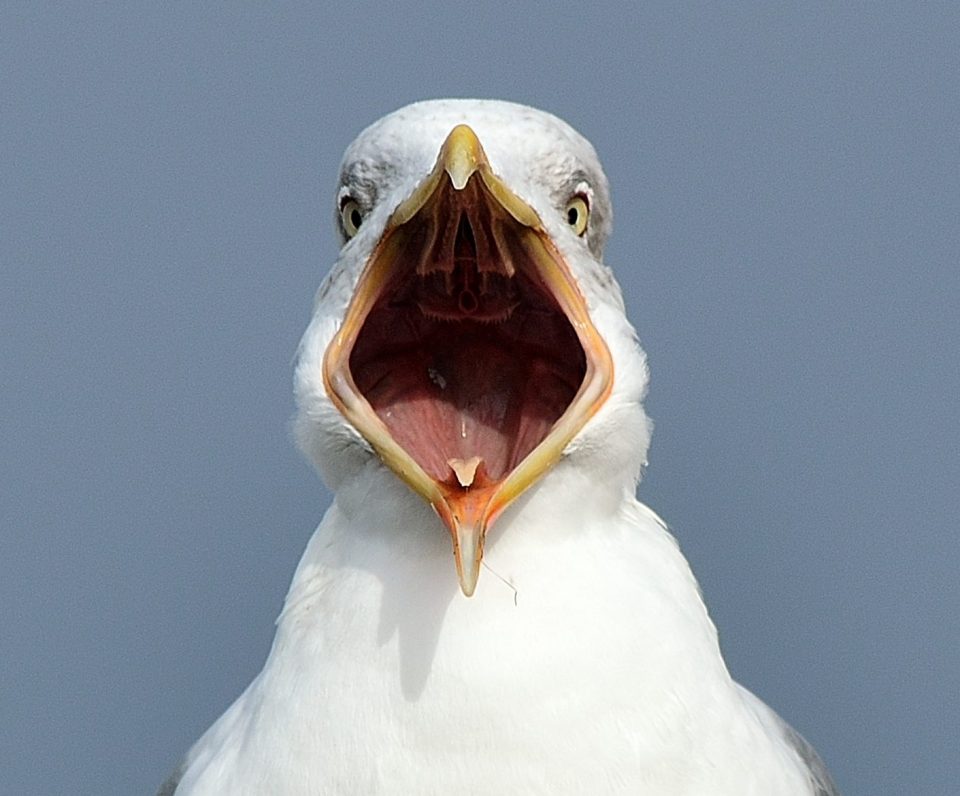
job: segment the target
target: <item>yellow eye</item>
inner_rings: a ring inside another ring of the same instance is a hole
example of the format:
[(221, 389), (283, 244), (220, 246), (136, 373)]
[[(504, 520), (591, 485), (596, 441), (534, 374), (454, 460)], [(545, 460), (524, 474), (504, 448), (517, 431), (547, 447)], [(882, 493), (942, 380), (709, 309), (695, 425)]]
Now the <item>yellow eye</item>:
[(565, 209), (566, 220), (578, 236), (582, 236), (586, 232), (589, 215), (589, 206), (584, 196), (578, 194), (572, 197), (568, 202)]
[(341, 206), (340, 215), (342, 225), (347, 238), (351, 238), (356, 235), (363, 220), (362, 212), (359, 204), (355, 199), (348, 198), (343, 201)]

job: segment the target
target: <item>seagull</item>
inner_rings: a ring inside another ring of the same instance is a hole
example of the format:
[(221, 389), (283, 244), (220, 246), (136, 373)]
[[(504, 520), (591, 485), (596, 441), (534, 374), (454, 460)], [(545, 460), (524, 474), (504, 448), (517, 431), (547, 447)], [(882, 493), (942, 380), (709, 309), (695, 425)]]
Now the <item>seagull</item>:
[(695, 578), (664, 522), (635, 497), (652, 430), (642, 404), (648, 385), (647, 361), (624, 309), (620, 288), (601, 256), (612, 225), (608, 183), (591, 143), (554, 115), (520, 105), (491, 100), (437, 100), (405, 106), (368, 127), (346, 150), (336, 193), (335, 220), (343, 248), (318, 293), (296, 364), (296, 437), (336, 496), (298, 563), (263, 671), (197, 742), (160, 792), (165, 796), (367, 794), (700, 794), (839, 796), (815, 750), (766, 705), (731, 679)]

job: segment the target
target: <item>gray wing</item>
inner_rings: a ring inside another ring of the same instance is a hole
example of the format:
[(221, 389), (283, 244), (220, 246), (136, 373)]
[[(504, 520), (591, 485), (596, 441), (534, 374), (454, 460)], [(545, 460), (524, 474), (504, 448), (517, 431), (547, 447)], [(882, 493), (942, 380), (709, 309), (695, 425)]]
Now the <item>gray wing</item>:
[(176, 791), (185, 770), (185, 762), (182, 762), (161, 786), (156, 796), (175, 796)]
[(840, 796), (840, 793), (832, 779), (824, 763), (812, 746), (808, 743), (804, 737), (778, 716), (774, 714), (778, 720), (783, 737), (787, 742), (797, 753), (808, 770), (813, 788), (813, 796)]
[(810, 796), (841, 796), (824, 763), (817, 753), (801, 734), (794, 729), (766, 704), (752, 693), (738, 684), (740, 692), (744, 699), (753, 709), (761, 721), (771, 733), (777, 734), (789, 748), (795, 752), (806, 771), (811, 787)]

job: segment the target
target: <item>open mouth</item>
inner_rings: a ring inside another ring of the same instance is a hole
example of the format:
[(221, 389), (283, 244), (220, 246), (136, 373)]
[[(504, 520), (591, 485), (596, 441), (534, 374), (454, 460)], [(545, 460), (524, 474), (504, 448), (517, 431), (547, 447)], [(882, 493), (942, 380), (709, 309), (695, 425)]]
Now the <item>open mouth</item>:
[(448, 135), (434, 171), (393, 214), (360, 279), (340, 331), (324, 355), (324, 379), (333, 402), (395, 472), (432, 505), (451, 532), (461, 589), (469, 596), (476, 586), (486, 530), (507, 506), (558, 461), (563, 449), (607, 398), (613, 380), (610, 354), (589, 318), (584, 301), (565, 262), (532, 209), (509, 190), (491, 170), (473, 130), (461, 124)]
[(399, 240), (397, 260), (388, 266), (391, 275), (362, 326), (348, 359), (357, 388), (397, 442), (432, 479), (449, 487), (483, 488), (500, 481), (542, 441), (572, 401), (586, 374), (585, 356), (573, 327), (538, 278), (523, 251), (517, 229), (492, 216), (473, 181), (462, 192), (444, 185), (417, 216), (395, 232)]

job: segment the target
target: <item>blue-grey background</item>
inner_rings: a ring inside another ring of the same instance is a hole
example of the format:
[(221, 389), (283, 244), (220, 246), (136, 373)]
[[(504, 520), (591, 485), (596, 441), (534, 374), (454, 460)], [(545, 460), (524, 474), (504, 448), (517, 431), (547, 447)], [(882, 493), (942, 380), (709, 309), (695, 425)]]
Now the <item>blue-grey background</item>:
[(429, 3), (401, 4), (4, 4), (0, 19), (0, 749), (2, 794), (150, 794), (192, 742), (260, 669), (290, 575), (329, 498), (290, 442), (291, 359), (321, 277), (336, 255), (331, 194), (342, 149), (362, 127), (406, 101), (443, 95), (503, 97), (543, 107), (565, 118), (594, 141), (612, 179), (617, 217), (606, 260), (617, 268), (653, 369), (648, 407), (657, 425), (642, 497), (672, 524), (702, 583), (732, 671), (805, 733), (821, 750), (846, 794), (955, 794), (960, 775), (960, 580), (956, 573), (960, 483), (960, 132), (960, 13), (953, 4), (643, 4)]

